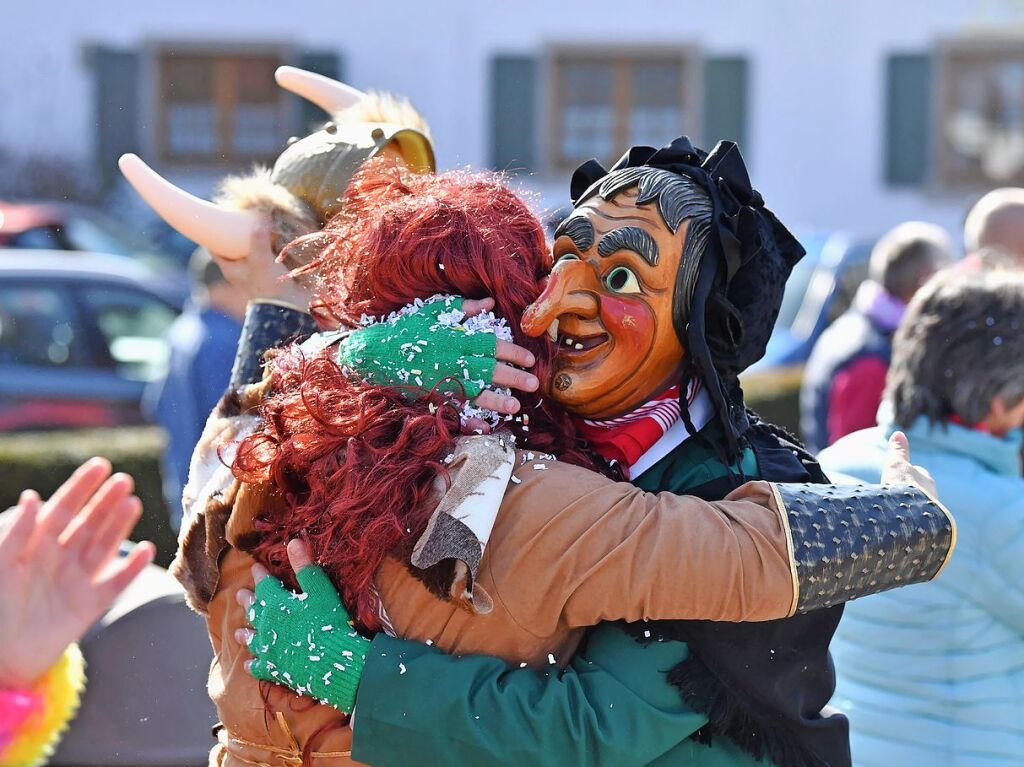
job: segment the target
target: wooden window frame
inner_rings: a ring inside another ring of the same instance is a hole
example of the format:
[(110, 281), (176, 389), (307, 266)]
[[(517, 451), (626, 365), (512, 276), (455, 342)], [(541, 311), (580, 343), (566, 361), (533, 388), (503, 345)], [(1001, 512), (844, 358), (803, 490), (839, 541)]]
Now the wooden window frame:
[[(613, 69), (613, 85), (615, 109), (615, 122), (613, 142), (615, 157), (629, 148), (628, 95), (630, 73), (635, 63), (668, 63), (677, 58), (681, 75), (680, 82), (679, 105), (683, 114), (683, 124), (679, 132), (693, 137), (700, 130), (702, 95), (701, 60), (694, 46), (632, 46), (610, 45), (555, 45), (546, 47), (543, 57), (544, 96), (541, 129), (544, 166), (552, 175), (574, 170), (579, 158), (567, 158), (561, 155), (561, 144), (565, 98), (562, 91), (561, 67), (574, 61), (611, 62)], [(599, 158), (600, 162), (609, 162), (615, 158)]]
[[(251, 57), (275, 58), (281, 64), (291, 63), (293, 56), (291, 46), (276, 44), (221, 44), (198, 42), (161, 42), (149, 46), (151, 69), (149, 80), (151, 88), (152, 141), (155, 155), (164, 166), (183, 166), (215, 169), (237, 168), (272, 160), (270, 156), (250, 153), (224, 152), (223, 147), (231, 145), (233, 124), (229, 118), (218, 125), (218, 147), (212, 155), (199, 154), (191, 155), (171, 152), (168, 141), (170, 99), (166, 98), (164, 61), (170, 56), (178, 54), (182, 57), (205, 56), (227, 60), (230, 66), (232, 58)], [(233, 89), (223, 76), (213, 82), (214, 101), (218, 113), (225, 110), (231, 111), (237, 102), (237, 89)], [(294, 122), (294, 105), (284, 90), (272, 82), (270, 86), (278, 91), (276, 103), (286, 132)], [(282, 132), (281, 145), (283, 150), (287, 136)]]
[(1024, 184), (1024, 167), (1014, 178), (1000, 181), (987, 178), (981, 172), (968, 175), (954, 169), (951, 151), (944, 133), (945, 122), (955, 106), (953, 85), (956, 67), (964, 61), (984, 61), (993, 62), (1003, 59), (1017, 59), (1024, 65), (1024, 41), (999, 38), (982, 38), (968, 39), (960, 38), (941, 42), (935, 49), (935, 62), (937, 74), (934, 92), (937, 96), (930, 120), (931, 126), (931, 140), (930, 155), (932, 162), (932, 183), (942, 189), (983, 189), (995, 186)]

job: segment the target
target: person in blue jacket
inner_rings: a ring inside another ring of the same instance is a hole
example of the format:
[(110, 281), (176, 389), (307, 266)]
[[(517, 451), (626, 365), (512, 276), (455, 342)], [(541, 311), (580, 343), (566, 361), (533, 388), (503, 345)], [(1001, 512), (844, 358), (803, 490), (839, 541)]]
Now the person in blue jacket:
[(1024, 481), (1021, 477), (1022, 426), (1024, 422), (1024, 276), (1005, 273), (967, 275), (942, 272), (915, 297), (894, 340), (893, 362), (877, 427), (850, 434), (820, 454), (821, 464), (836, 482), (844, 475), (865, 482), (878, 482), (887, 438), (897, 428), (906, 432), (914, 459), (933, 474), (940, 496), (959, 522), (958, 552), (936, 582), (891, 591), (876, 598), (850, 604), (832, 645), (839, 681), (833, 703), (850, 714), (853, 758), (858, 767), (889, 765), (999, 766), (1020, 765), (1024, 759)]
[(220, 268), (206, 249), (199, 247), (189, 261), (189, 274), (194, 286), (192, 299), (167, 332), (170, 355), (167, 376), (152, 383), (146, 391), (144, 405), (152, 420), (164, 428), (169, 440), (161, 464), (164, 496), (174, 529), (180, 528), (182, 516), (182, 493), (188, 477), (191, 458), (208, 416), (226, 390), (241, 332), (241, 322), (249, 295), (226, 280)]

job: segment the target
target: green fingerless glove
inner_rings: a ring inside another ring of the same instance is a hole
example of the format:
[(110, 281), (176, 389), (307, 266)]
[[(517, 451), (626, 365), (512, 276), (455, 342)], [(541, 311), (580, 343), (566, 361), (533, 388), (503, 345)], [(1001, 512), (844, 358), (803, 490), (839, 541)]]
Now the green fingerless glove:
[(319, 566), (311, 565), (300, 570), (296, 576), (304, 593), (297, 594), (288, 590), (275, 577), (266, 577), (255, 587), (255, 602), (247, 614), (255, 632), (248, 646), (254, 657), (250, 670), (255, 678), (284, 685), (301, 694), (310, 696), (345, 713), (351, 713), (370, 641), (355, 630), (336, 590), (324, 571)]
[(469, 399), (475, 398), (491, 383), (496, 363), (497, 336), (491, 332), (475, 331), (463, 323), (462, 297), (434, 297), (416, 308), (407, 309), (382, 322), (362, 327), (352, 332), (341, 342), (338, 355), (339, 364), (354, 371), (369, 382), (381, 385), (405, 385), (416, 386), (429, 391), (437, 387), (440, 391), (457, 392), (460, 386)]

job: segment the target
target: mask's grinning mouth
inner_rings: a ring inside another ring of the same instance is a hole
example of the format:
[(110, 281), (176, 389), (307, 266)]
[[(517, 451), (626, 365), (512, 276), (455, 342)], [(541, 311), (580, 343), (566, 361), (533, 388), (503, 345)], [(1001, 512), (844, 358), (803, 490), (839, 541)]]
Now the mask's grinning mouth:
[(563, 333), (558, 333), (556, 342), (560, 350), (567, 351), (588, 351), (597, 347), (607, 342), (609, 338), (608, 334), (604, 333), (583, 337), (575, 337), (567, 335)]

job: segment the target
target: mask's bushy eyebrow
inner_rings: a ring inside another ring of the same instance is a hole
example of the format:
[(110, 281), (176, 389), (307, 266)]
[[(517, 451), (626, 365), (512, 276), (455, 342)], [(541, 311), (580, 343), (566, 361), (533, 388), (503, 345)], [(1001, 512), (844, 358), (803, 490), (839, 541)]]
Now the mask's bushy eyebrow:
[(595, 239), (595, 230), (590, 220), (580, 213), (570, 216), (561, 222), (555, 231), (555, 238), (565, 235), (569, 237), (580, 251), (584, 251), (592, 247)]
[(659, 259), (659, 252), (657, 244), (650, 234), (640, 227), (630, 226), (612, 230), (603, 236), (598, 244), (598, 252), (600, 256), (607, 257), (620, 250), (627, 250), (637, 253), (651, 266), (657, 266)]

